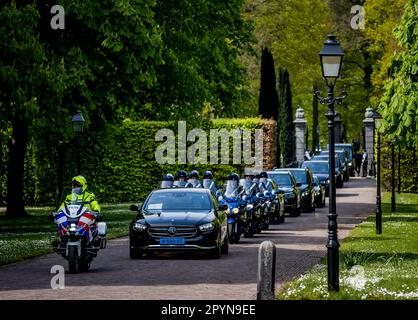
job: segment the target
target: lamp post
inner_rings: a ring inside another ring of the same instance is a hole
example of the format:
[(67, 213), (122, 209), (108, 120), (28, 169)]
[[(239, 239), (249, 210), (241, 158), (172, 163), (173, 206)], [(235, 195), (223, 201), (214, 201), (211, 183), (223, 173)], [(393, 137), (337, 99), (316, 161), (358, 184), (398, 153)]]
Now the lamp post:
[(391, 199), (391, 212), (396, 212), (396, 206), (395, 187), (395, 164), (396, 166), (395, 159), (395, 144), (393, 141), (391, 144), (391, 194), (392, 192)]
[(376, 205), (376, 234), (381, 234), (382, 232), (382, 218), (381, 197), (381, 182), (380, 175), (381, 177), (380, 162), (380, 155), (381, 141), (380, 128), (383, 120), (381, 115), (377, 112), (374, 113), (375, 127), (377, 131), (377, 170), (376, 174), (377, 182)]
[(75, 140), (76, 154), (77, 174), (78, 175), (82, 174), (81, 173), (81, 161), (80, 159), (81, 147), (79, 139), (81, 134), (83, 131), (84, 127), (84, 123), (85, 121), (81, 112), (77, 110), (77, 112), (72, 118), (73, 131), (75, 132), (76, 136)]
[(329, 176), (330, 182), (329, 203), (328, 226), (328, 240), (326, 245), (327, 249), (328, 279), (328, 291), (339, 291), (339, 247), (340, 245), (338, 241), (337, 230), (336, 196), (335, 173), (335, 138), (334, 134), (335, 128), (335, 118), (334, 103), (341, 104), (342, 100), (346, 97), (345, 91), (342, 97), (334, 97), (334, 88), (336, 80), (340, 77), (340, 73), (344, 54), (335, 35), (329, 34), (327, 39), (324, 43), (324, 45), (319, 54), (321, 63), (322, 75), (326, 82), (328, 89), (328, 93), (327, 97), (320, 97), (318, 91), (314, 92), (321, 104), (329, 105), (326, 115), (328, 119), (328, 133), (329, 155)]

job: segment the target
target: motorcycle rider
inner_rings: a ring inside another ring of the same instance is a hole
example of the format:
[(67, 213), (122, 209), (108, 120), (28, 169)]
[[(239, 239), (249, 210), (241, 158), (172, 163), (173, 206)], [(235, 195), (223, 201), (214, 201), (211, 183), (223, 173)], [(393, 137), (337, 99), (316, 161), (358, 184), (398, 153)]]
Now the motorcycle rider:
[(262, 184), (262, 189), (266, 190), (271, 192), (273, 189), (273, 185), (271, 179), (268, 179), (268, 174), (264, 171), (260, 173), (260, 184)]
[(254, 182), (254, 176), (252, 173), (248, 173), (244, 175), (244, 179), (241, 180), (240, 183), (242, 186), (244, 190), (247, 195), (254, 196), (259, 190), (258, 184)]
[(174, 184), (174, 176), (170, 173), (166, 173), (168, 174), (164, 175), (162, 182), (161, 180), (160, 188), (172, 188)]
[(212, 193), (214, 195), (216, 194), (217, 188), (215, 183), (213, 179), (213, 175), (211, 171), (205, 171), (203, 178), (203, 184), (202, 182), (203, 188), (209, 189)]
[(54, 221), (57, 225), (60, 236), (68, 234), (69, 223), (66, 216), (62, 211), (66, 205), (77, 203), (82, 204), (89, 209), (80, 218), (77, 226), (82, 227), (81, 231), (84, 236), (88, 237), (89, 241), (89, 245), (92, 245), (92, 241), (97, 228), (97, 224), (101, 219), (100, 214), (101, 210), (100, 206), (93, 193), (87, 190), (87, 180), (82, 176), (80, 175), (73, 178), (71, 183), (72, 185), (72, 192), (67, 196), (58, 209), (58, 213), (55, 217)]
[(179, 170), (177, 173), (177, 179), (174, 183), (174, 186), (177, 187), (185, 187), (187, 183), (187, 172), (184, 170)]
[(225, 188), (225, 196), (229, 198), (235, 198), (239, 196), (242, 192), (243, 188), (240, 184), (240, 179), (237, 173), (232, 173), (228, 175), (228, 176)]
[(186, 187), (191, 188), (202, 188), (202, 185), (200, 181), (199, 180), (199, 175), (198, 171), (194, 170), (192, 170), (189, 175), (189, 178), (187, 182)]

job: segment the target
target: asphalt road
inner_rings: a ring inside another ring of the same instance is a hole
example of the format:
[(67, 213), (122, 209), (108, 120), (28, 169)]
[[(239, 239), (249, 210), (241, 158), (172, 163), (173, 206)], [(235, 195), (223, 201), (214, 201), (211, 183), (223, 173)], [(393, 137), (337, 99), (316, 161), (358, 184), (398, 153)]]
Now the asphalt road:
[[(328, 206), (322, 209), (317, 209), (315, 213), (304, 213), (299, 217), (291, 218), (287, 216), (285, 224), (270, 226), (270, 230), (250, 239), (243, 238), (239, 244), (231, 245), (229, 254), (218, 260), (208, 259), (200, 255), (182, 254), (162, 254), (140, 260), (133, 260), (129, 258), (127, 238), (116, 239), (108, 242), (108, 247), (101, 251), (93, 263), (90, 271), (82, 274), (65, 274), (65, 289), (51, 289), (51, 266), (61, 265), (68, 271), (68, 265), (62, 257), (56, 254), (52, 254), (0, 267), (0, 299), (156, 299), (160, 300), (169, 299), (255, 299), (256, 293), (258, 245), (265, 240), (271, 240), (277, 245), (276, 288), (280, 288), (284, 283), (299, 275), (318, 262), (326, 253), (325, 243), (327, 238)], [(375, 181), (362, 178), (351, 178), (342, 189), (337, 189), (338, 239), (346, 237), (351, 229), (365, 218), (374, 210), (375, 198)]]

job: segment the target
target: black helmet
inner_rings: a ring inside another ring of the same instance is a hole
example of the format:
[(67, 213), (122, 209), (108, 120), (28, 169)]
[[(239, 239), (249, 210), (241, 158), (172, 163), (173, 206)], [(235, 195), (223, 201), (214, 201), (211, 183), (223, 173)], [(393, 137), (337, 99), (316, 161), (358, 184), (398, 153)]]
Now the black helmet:
[(264, 171), (262, 172), (261, 172), (259, 176), (261, 177), (259, 178), (267, 178), (268, 176), (266, 172)]
[(211, 171), (205, 171), (203, 178), (204, 179), (213, 179), (213, 175)]
[(260, 174), (256, 174), (254, 177), (254, 178), (259, 179), (260, 178)]
[(173, 181), (174, 183), (174, 176), (170, 173), (167, 174), (163, 176), (163, 181)]
[(189, 178), (194, 178), (192, 177), (199, 179), (199, 175), (198, 171), (194, 170), (192, 170), (189, 175)]
[(177, 173), (177, 179), (181, 178), (185, 178), (186, 180), (187, 176), (187, 172), (184, 170), (179, 170)]
[(230, 173), (227, 179), (228, 180), (236, 180), (238, 183), (240, 180), (239, 175), (235, 173)]

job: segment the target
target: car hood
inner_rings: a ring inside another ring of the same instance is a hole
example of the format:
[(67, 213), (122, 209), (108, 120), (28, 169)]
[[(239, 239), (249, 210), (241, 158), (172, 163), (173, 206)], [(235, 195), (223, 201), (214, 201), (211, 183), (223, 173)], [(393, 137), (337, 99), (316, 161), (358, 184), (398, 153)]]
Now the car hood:
[(328, 180), (329, 178), (329, 174), (327, 173), (325, 174), (315, 174), (318, 178), (320, 181)]
[(291, 187), (284, 186), (280, 186), (279, 185), (278, 190), (286, 193), (287, 192), (293, 192), (293, 188)]
[(304, 190), (308, 189), (308, 184), (302, 184), (299, 188), (301, 192), (306, 191)]
[(202, 211), (167, 211), (160, 214), (144, 215), (144, 218), (139, 220), (143, 220), (150, 225), (197, 225), (212, 222), (215, 218), (214, 212)]

